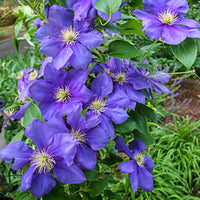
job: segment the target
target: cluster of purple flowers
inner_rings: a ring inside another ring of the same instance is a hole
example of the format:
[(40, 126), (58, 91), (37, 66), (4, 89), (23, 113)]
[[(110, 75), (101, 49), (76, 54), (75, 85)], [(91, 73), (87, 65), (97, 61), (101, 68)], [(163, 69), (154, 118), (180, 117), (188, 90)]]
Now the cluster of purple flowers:
[[(122, 60), (111, 57), (107, 63), (101, 63), (94, 61), (90, 50), (98, 47), (104, 40), (103, 34), (92, 28), (97, 13), (106, 20), (110, 17), (106, 14), (98, 11), (94, 7), (95, 0), (67, 1), (67, 8), (56, 5), (50, 7), (46, 6), (46, 23), (38, 22), (38, 29), (34, 35), (41, 43), (40, 51), (48, 57), (43, 62), (39, 72), (33, 68), (26, 69), (18, 74), (18, 82), (19, 100), (29, 97), (34, 101), (39, 103), (39, 107), (46, 122), (42, 122), (37, 119), (33, 119), (26, 129), (24, 135), (30, 139), (35, 145), (29, 147), (24, 141), (16, 141), (9, 144), (0, 151), (0, 157), (6, 162), (11, 162), (14, 157), (12, 169), (18, 170), (29, 163), (29, 168), (21, 177), (21, 192), (29, 189), (32, 194), (38, 198), (49, 193), (56, 184), (54, 177), (62, 183), (73, 184), (80, 183), (86, 180), (82, 170), (93, 170), (96, 165), (97, 157), (95, 151), (100, 150), (108, 144), (110, 138), (113, 139), (115, 134), (113, 123), (120, 124), (126, 121), (129, 117), (127, 109), (135, 110), (136, 103), (145, 104), (145, 95), (144, 90), (152, 97), (152, 88), (157, 92), (171, 93), (164, 84), (170, 77), (162, 72), (156, 70), (152, 76), (146, 69), (138, 67), (128, 59)], [(198, 31), (194, 28), (197, 24), (182, 17), (186, 10), (185, 1), (181, 1), (180, 6), (177, 2), (172, 9), (172, 1), (163, 1), (159, 4), (144, 0), (144, 10), (154, 15), (147, 14), (143, 11), (134, 11), (139, 18), (144, 19), (144, 29), (147, 30), (146, 34), (156, 39), (160, 38), (170, 44), (174, 36), (170, 39), (171, 32), (177, 28), (179, 24), (187, 25), (180, 28), (188, 33), (176, 40), (173, 44), (181, 41), (186, 37), (198, 35)], [(117, 149), (127, 154), (132, 159), (118, 166), (123, 173), (129, 173), (132, 186), (135, 193), (139, 185), (144, 191), (151, 191), (153, 187), (153, 177), (150, 173), (154, 167), (153, 162), (148, 156), (141, 155), (145, 148), (143, 142), (137, 139), (130, 143), (130, 150), (118, 135), (115, 139)], [(14, 115), (18, 119), (22, 117), (26, 109), (31, 105), (29, 101)], [(110, 22), (114, 22), (120, 18), (120, 12), (116, 11), (112, 16)], [(96, 63), (89, 74), (89, 66), (92, 61)], [(74, 9), (74, 15), (70, 11)], [(85, 115), (81, 114), (84, 110)]]

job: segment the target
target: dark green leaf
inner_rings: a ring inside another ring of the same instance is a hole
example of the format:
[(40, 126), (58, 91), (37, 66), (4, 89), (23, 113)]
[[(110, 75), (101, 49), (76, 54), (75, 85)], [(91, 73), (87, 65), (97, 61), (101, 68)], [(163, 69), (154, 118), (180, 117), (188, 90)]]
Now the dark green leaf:
[(156, 116), (154, 112), (151, 108), (146, 106), (142, 104), (137, 103), (136, 109), (138, 110), (140, 114), (146, 117), (150, 120), (155, 122), (156, 120), (157, 122)]
[(106, 159), (101, 160), (101, 164), (102, 163), (106, 165), (110, 166), (123, 161), (121, 158), (116, 155), (112, 153), (109, 153), (109, 157), (105, 158)]
[(140, 8), (143, 4), (143, 0), (131, 0), (130, 3), (130, 4), (133, 10), (134, 7), (135, 8)]
[(177, 45), (173, 45), (171, 46), (172, 52), (177, 59), (187, 68), (190, 69), (193, 64), (195, 61), (196, 60), (198, 47), (194, 40), (190, 38), (187, 38), (186, 40), (181, 43)]
[(84, 174), (85, 175), (87, 180), (90, 181), (98, 181), (99, 179), (100, 174), (95, 170), (91, 171), (85, 171)]
[(137, 47), (135, 47), (129, 43), (125, 41), (120, 40), (116, 40), (114, 41), (109, 44), (109, 48), (110, 56), (118, 58), (131, 58), (136, 57), (140, 55), (141, 55), (141, 51), (137, 49), (135, 48)]
[(137, 126), (137, 125), (133, 118), (129, 117), (126, 121), (121, 124), (114, 125), (115, 131), (121, 133), (127, 133), (131, 132), (138, 127)]
[(133, 134), (134, 132), (134, 138), (138, 138), (142, 141), (147, 145), (153, 144), (154, 143), (154, 139), (151, 135), (147, 134), (143, 134), (140, 132), (136, 130), (134, 130)]
[(104, 191), (104, 195), (106, 198), (107, 196), (109, 200), (113, 199), (114, 200), (122, 200), (122, 199), (118, 194), (113, 192), (110, 190), (106, 190)]
[(17, 196), (16, 194), (15, 200), (36, 200), (36, 197), (33, 196), (29, 191), (30, 190), (27, 190), (23, 192), (18, 194)]
[(55, 187), (52, 189), (50, 193), (44, 196), (43, 195), (43, 200), (66, 200), (66, 195), (64, 191), (64, 188), (61, 187), (61, 183), (57, 182)]
[(30, 105), (30, 107), (26, 110), (23, 119), (22, 117), (22, 122), (24, 127), (27, 127), (30, 122), (31, 122), (33, 118), (36, 118), (42, 121), (45, 121), (41, 114), (41, 112), (37, 105), (31, 102)]
[(96, 197), (96, 196), (100, 195), (106, 186), (108, 182), (106, 181), (108, 180), (102, 180), (104, 179), (97, 181), (93, 181), (89, 183), (89, 188), (88, 186), (90, 196), (92, 197)]
[(94, 3), (94, 7), (98, 10), (104, 13), (111, 14), (117, 11), (119, 8), (122, 2), (122, 0), (99, 0)]

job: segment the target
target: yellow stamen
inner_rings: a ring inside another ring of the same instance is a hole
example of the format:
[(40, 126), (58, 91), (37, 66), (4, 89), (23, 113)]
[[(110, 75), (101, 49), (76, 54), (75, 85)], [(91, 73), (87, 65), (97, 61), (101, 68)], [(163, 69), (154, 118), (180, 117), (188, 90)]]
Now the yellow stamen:
[(43, 172), (45, 173), (49, 172), (53, 168), (56, 163), (54, 159), (51, 154), (45, 153), (47, 152), (43, 149), (41, 152), (37, 152), (35, 151), (32, 156), (31, 159), (31, 164), (35, 165), (35, 169), (37, 169), (40, 174)]
[(92, 102), (89, 107), (89, 109), (90, 109), (95, 113), (99, 115), (106, 110), (106, 104), (103, 100), (102, 98), (98, 98), (97, 100), (97, 98), (93, 101)]
[(124, 72), (120, 72), (121, 73), (117, 73), (116, 75), (114, 74), (112, 75), (114, 79), (114, 81), (118, 82), (120, 85), (124, 85), (122, 84), (127, 83), (127, 78), (125, 73)]
[(72, 27), (69, 28), (61, 30), (61, 34), (60, 36), (66, 44), (67, 44), (71, 45), (75, 43), (78, 37), (79, 33), (80, 32), (75, 32)]
[(77, 129), (79, 130), (73, 130), (72, 128), (71, 133), (74, 137), (75, 138), (78, 140), (79, 140), (79, 142), (85, 143), (86, 137), (85, 139), (86, 135), (83, 130)]
[(179, 19), (178, 15), (174, 13), (168, 9), (167, 11), (162, 12), (158, 14), (158, 17), (161, 22), (165, 24), (172, 25), (178, 20), (179, 20)]
[(17, 75), (16, 79), (19, 79), (23, 78), (23, 71), (19, 71)]
[(31, 81), (37, 78), (38, 75), (37, 70), (34, 69), (34, 71), (30, 73), (29, 80), (30, 81)]
[(70, 90), (66, 85), (64, 89), (59, 87), (57, 88), (56, 88), (54, 97), (57, 103), (58, 102), (63, 102), (63, 103), (68, 101), (70, 98), (71, 97)]
[(134, 156), (135, 159), (137, 163), (140, 167), (144, 167), (144, 156), (142, 154), (138, 154)]

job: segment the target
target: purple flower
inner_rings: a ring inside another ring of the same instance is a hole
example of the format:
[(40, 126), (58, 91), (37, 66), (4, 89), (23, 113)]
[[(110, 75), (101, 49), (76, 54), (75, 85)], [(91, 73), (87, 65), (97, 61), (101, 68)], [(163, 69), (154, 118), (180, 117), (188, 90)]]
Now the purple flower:
[(51, 130), (58, 133), (64, 133), (72, 135), (72, 136), (76, 141), (77, 139), (77, 152), (75, 158), (75, 162), (78, 167), (82, 169), (88, 170), (92, 170), (95, 168), (96, 164), (96, 155), (95, 150), (99, 150), (103, 148), (109, 141), (109, 137), (105, 133), (103, 129), (96, 127), (99, 123), (99, 119), (98, 116), (93, 116), (85, 121), (83, 116), (80, 112), (79, 114), (79, 109), (75, 109), (74, 111), (70, 113), (67, 117), (66, 124), (62, 117), (58, 117), (56, 116), (47, 122)]
[(109, 69), (104, 69), (109, 73), (113, 80), (114, 86), (114, 92), (123, 91), (127, 96), (130, 100), (130, 105), (128, 106), (130, 109), (134, 109), (137, 101), (138, 102), (144, 104), (145, 104), (145, 99), (144, 94), (139, 90), (149, 88), (149, 85), (146, 80), (142, 75), (142, 74), (136, 71), (134, 66), (128, 67), (122, 63), (120, 59), (114, 58), (110, 58), (110, 59), (107, 64), (108, 68)]
[(137, 17), (143, 21), (143, 30), (146, 30), (146, 35), (157, 40), (160, 39), (169, 44), (176, 45), (186, 39), (186, 37), (200, 38), (200, 32), (195, 27), (200, 27), (199, 23), (191, 19), (186, 19), (183, 15), (187, 13), (189, 8), (187, 0), (176, 1), (178, 0), (171, 0), (165, 1), (163, 0), (158, 2), (153, 0), (143, 0), (143, 5), (144, 11), (138, 10), (134, 10), (133, 12)]
[(89, 111), (85, 115), (89, 117), (94, 116), (99, 116), (100, 121), (100, 125), (97, 127), (99, 127), (103, 128), (108, 135), (109, 137), (113, 138), (114, 136), (114, 128), (112, 122), (112, 121), (117, 124), (120, 124), (127, 120), (129, 116), (123, 108), (128, 106), (130, 104), (130, 100), (128, 99), (126, 95), (123, 91), (119, 91), (113, 94), (111, 94), (113, 90), (113, 85), (111, 77), (106, 73), (104, 72), (96, 77), (91, 84), (91, 89), (94, 94), (91, 98), (88, 104), (90, 105), (88, 107)]
[(40, 102), (39, 107), (45, 119), (50, 119), (55, 113), (59, 112), (60, 115), (68, 114), (76, 107), (82, 105), (82, 101), (86, 103), (89, 99), (91, 93), (84, 85), (87, 78), (87, 71), (83, 71), (74, 69), (72, 69), (67, 72), (63, 69), (56, 70), (52, 63), (48, 63), (45, 68), (44, 73), (44, 80), (42, 79), (38, 80), (31, 86), (29, 90), (32, 96), (35, 100)]
[(36, 146), (36, 150), (29, 147), (25, 142), (21, 141), (16, 141), (9, 144), (4, 148), (0, 150), (0, 157), (6, 162), (11, 162), (14, 157), (14, 162), (11, 167), (12, 169), (16, 170), (20, 169), (27, 164), (31, 164), (30, 165), (26, 172), (22, 175), (21, 180), (21, 192), (29, 189), (31, 193), (39, 199), (42, 196), (49, 193), (56, 184), (56, 183), (51, 173), (51, 169), (52, 170), (56, 179), (62, 183), (73, 184), (80, 183), (85, 181), (85, 177), (81, 170), (77, 166), (73, 164), (74, 157), (76, 153), (76, 147), (77, 141), (75, 140), (69, 135), (61, 133), (55, 134), (49, 130), (48, 126), (44, 123), (37, 119), (34, 119), (29, 125), (25, 131), (25, 135), (34, 142)]
[(91, 30), (88, 26), (87, 22), (83, 22), (73, 21), (73, 16), (71, 12), (67, 9), (63, 7), (57, 5), (53, 5), (49, 11), (49, 23), (43, 24), (35, 34), (36, 38), (41, 42), (41, 47), (40, 49), (42, 53), (48, 56), (53, 58), (53, 63), (54, 61), (55, 66), (62, 67), (66, 65), (71, 65), (76, 68), (85, 70), (90, 63), (92, 59), (92, 55), (89, 49), (93, 49), (100, 45), (103, 41), (103, 36), (100, 32), (95, 30)]
[(138, 139), (133, 140), (129, 145), (129, 149), (128, 147), (120, 136), (117, 136), (115, 139), (116, 144), (115, 148), (118, 150), (123, 152), (127, 154), (131, 159), (132, 160), (124, 162), (118, 165), (119, 168), (122, 173), (129, 173), (130, 175), (131, 186), (132, 186), (134, 192), (136, 192), (138, 188), (138, 186), (145, 191), (152, 191), (153, 187), (153, 175), (150, 174), (154, 167), (154, 164), (152, 160), (149, 156), (140, 154), (145, 150), (145, 144), (141, 141)]

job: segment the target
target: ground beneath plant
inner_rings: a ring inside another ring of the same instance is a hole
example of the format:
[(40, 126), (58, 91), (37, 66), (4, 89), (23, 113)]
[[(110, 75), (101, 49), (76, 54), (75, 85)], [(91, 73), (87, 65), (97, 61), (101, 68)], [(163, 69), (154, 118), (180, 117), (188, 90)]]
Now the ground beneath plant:
[[(200, 79), (191, 77), (186, 77), (188, 78), (184, 78), (181, 83), (177, 84), (179, 85), (179, 89), (175, 92), (179, 94), (178, 95), (177, 97), (174, 97), (174, 101), (170, 102), (175, 105), (170, 105), (170, 112), (172, 112), (180, 116), (184, 116), (184, 118), (187, 114), (191, 119), (191, 122), (194, 121), (200, 120)], [(173, 122), (173, 118), (171, 116), (168, 116), (164, 119), (164, 123), (171, 122)]]

